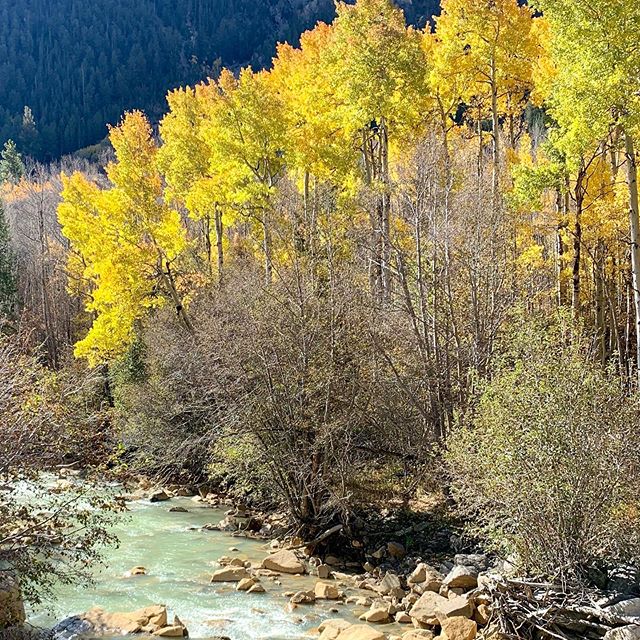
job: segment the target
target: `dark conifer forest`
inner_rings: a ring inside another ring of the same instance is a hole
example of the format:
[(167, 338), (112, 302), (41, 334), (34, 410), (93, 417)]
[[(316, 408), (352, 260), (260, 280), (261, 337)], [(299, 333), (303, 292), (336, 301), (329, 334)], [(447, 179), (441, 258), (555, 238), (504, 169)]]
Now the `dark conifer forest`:
[[(301, 32), (314, 26), (318, 20), (331, 21), (336, 11), (331, 0), (60, 0), (0, 0), (0, 146), (8, 139), (16, 140), (21, 153), (43, 159), (51, 159), (97, 142), (106, 137), (106, 123), (116, 123), (125, 110), (139, 108), (158, 116), (164, 111), (166, 90), (176, 86), (193, 83), (218, 72), (222, 65), (236, 67), (249, 64), (256, 68), (269, 66), (278, 41), (296, 43)], [(423, 26), (438, 6), (437, 0), (409, 0), (405, 3), (408, 20)]]

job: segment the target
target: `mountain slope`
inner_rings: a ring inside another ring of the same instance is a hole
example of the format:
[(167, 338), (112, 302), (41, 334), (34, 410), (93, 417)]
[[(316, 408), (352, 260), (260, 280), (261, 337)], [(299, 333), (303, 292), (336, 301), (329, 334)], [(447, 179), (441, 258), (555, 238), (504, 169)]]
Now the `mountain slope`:
[[(296, 41), (300, 33), (320, 20), (330, 21), (334, 14), (333, 0), (98, 0), (0, 0), (0, 144), (10, 137), (16, 139), (22, 151), (42, 158), (55, 157), (100, 140), (106, 133), (105, 124), (116, 122), (125, 109), (142, 108), (154, 114), (163, 111), (166, 90), (179, 84), (193, 83), (214, 72), (219, 65), (236, 66), (249, 63), (256, 67), (269, 65), (277, 41)], [(410, 20), (421, 23), (432, 13), (437, 0), (403, 2)], [(34, 118), (24, 114), (25, 105), (30, 108)]]

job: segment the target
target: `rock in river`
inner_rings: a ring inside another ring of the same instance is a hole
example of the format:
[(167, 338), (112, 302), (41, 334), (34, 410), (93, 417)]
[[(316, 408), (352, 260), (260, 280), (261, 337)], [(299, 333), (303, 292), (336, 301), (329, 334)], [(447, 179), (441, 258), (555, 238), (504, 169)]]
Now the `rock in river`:
[(305, 572), (305, 567), (293, 552), (288, 550), (281, 550), (265, 558), (262, 563), (262, 568), (271, 570), (282, 573), (291, 574), (301, 574)]

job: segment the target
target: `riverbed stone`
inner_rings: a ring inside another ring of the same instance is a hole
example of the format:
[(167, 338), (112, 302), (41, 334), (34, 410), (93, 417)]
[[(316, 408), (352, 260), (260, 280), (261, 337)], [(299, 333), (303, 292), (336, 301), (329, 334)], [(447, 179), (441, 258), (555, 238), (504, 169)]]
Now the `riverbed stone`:
[(474, 566), (460, 565), (455, 565), (447, 575), (442, 583), (451, 589), (472, 589), (478, 587), (478, 571)]
[(333, 618), (324, 621), (319, 625), (318, 630), (320, 634), (319, 640), (336, 640), (336, 639), (342, 631), (352, 626), (352, 623), (340, 618)]
[(118, 612), (110, 613), (99, 607), (91, 609), (83, 615), (84, 620), (90, 623), (94, 630), (101, 633), (112, 632), (126, 634), (139, 632), (144, 628), (147, 632), (152, 633), (158, 629), (167, 626), (167, 608), (161, 605), (142, 608), (131, 612)]
[(435, 637), (433, 632), (429, 630), (423, 629), (415, 629), (402, 634), (402, 640), (431, 640)]
[(625, 626), (612, 629), (607, 632), (604, 637), (604, 640), (640, 640), (640, 625), (625, 625)]
[(251, 577), (245, 567), (232, 566), (228, 566), (217, 570), (212, 574), (211, 582), (237, 582), (243, 579)]
[(172, 626), (174, 625), (161, 628), (153, 632), (153, 636), (166, 637), (182, 637), (187, 635), (185, 627), (179, 626)]
[(359, 619), (369, 623), (384, 623), (389, 621), (390, 617), (388, 608), (379, 606), (373, 606), (371, 609), (360, 616)]
[(443, 640), (475, 640), (477, 633), (477, 625), (475, 621), (468, 619), (464, 617), (457, 616), (446, 619), (443, 619), (441, 623), (442, 631), (439, 637)]
[(236, 591), (247, 591), (257, 583), (253, 578), (242, 578), (236, 586)]
[(430, 591), (426, 591), (412, 607), (409, 614), (415, 621), (421, 624), (434, 625), (440, 624), (440, 620), (449, 617), (459, 616), (470, 618), (473, 612), (471, 604), (465, 597), (459, 596), (455, 596), (449, 599)]
[(316, 598), (314, 591), (299, 591), (294, 594), (290, 599), (290, 603), (295, 605), (302, 604), (311, 604), (315, 602)]
[(6, 572), (0, 571), (0, 629), (11, 626), (24, 623), (26, 617), (25, 610), (20, 588), (19, 583), (15, 578)]
[(340, 632), (336, 640), (385, 640), (385, 635), (380, 631), (366, 624), (354, 625)]
[(479, 625), (483, 626), (487, 625), (491, 617), (491, 610), (488, 604), (481, 603), (477, 605), (474, 614), (474, 618)]
[(250, 587), (247, 592), (250, 593), (265, 593), (266, 591), (263, 585), (259, 583), (256, 583)]
[(314, 591), (316, 599), (335, 600), (340, 599), (340, 594), (337, 587), (332, 584), (324, 582), (317, 582), (314, 588)]
[(262, 563), (262, 568), (278, 572), (289, 574), (304, 574), (305, 568), (303, 564), (291, 550), (280, 550), (265, 558)]
[(326, 564), (319, 564), (316, 569), (318, 577), (323, 580), (330, 578), (331, 574), (331, 567)]
[(166, 501), (170, 499), (170, 497), (163, 489), (159, 489), (152, 492), (149, 496), (149, 501), (153, 503)]
[(640, 598), (632, 598), (604, 607), (604, 610), (608, 613), (620, 616), (640, 617)]
[(388, 594), (395, 595), (402, 593), (400, 578), (394, 572), (387, 572), (384, 577), (376, 587), (376, 591), (381, 594), (384, 595)]

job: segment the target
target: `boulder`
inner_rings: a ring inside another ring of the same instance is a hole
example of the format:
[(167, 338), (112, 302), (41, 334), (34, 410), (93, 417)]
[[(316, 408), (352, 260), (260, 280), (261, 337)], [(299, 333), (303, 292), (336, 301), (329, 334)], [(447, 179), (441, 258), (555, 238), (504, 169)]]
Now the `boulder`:
[(83, 615), (83, 619), (88, 622), (95, 631), (101, 634), (113, 633), (126, 635), (143, 631), (150, 633), (167, 626), (167, 610), (164, 605), (146, 607), (132, 612), (119, 612), (109, 613), (102, 609), (97, 607), (90, 610)]
[(608, 631), (604, 636), (604, 640), (640, 640), (640, 625), (626, 625), (626, 626), (615, 628)]
[(411, 585), (420, 585), (422, 592), (427, 591), (431, 591), (438, 592), (443, 582), (444, 578), (442, 574), (432, 567), (424, 563), (419, 563), (408, 579), (408, 583)]
[(450, 617), (459, 616), (470, 618), (473, 612), (473, 608), (467, 598), (460, 596), (455, 596), (449, 599), (427, 590), (412, 607), (409, 614), (415, 621), (421, 624), (434, 625), (440, 624), (440, 620)]
[(474, 566), (455, 565), (444, 579), (443, 584), (444, 584), (451, 589), (472, 589), (478, 587), (478, 571)]
[(400, 611), (395, 614), (394, 618), (396, 623), (404, 624), (411, 623), (412, 621), (411, 616), (410, 618), (409, 614), (404, 611)]
[(132, 567), (129, 571), (125, 572), (125, 577), (131, 577), (135, 576), (146, 575), (147, 571), (145, 567), (141, 566)]
[(259, 583), (256, 583), (250, 587), (247, 592), (248, 593), (265, 593), (266, 591), (263, 585)]
[(152, 492), (149, 496), (149, 501), (153, 503), (165, 501), (169, 500), (170, 497), (164, 490), (160, 489)]
[(25, 610), (20, 587), (18, 581), (12, 576), (4, 571), (0, 571), (0, 629), (7, 627), (24, 623), (26, 618)]
[(324, 582), (317, 582), (314, 589), (315, 597), (317, 599), (336, 600), (340, 598), (340, 594), (336, 586), (332, 584)]
[(364, 625), (354, 625), (340, 632), (336, 640), (385, 640), (385, 634), (368, 625), (362, 624)]
[(384, 623), (388, 622), (390, 618), (388, 608), (384, 607), (379, 607), (373, 606), (370, 610), (361, 615), (359, 619), (371, 623)]
[(402, 640), (433, 640), (434, 634), (432, 631), (423, 629), (415, 629), (407, 632), (402, 635)]
[(188, 635), (185, 628), (181, 626), (172, 626), (174, 625), (161, 628), (153, 632), (153, 636), (166, 637), (182, 637)]
[(342, 631), (352, 626), (352, 623), (339, 618), (329, 619), (324, 621), (319, 625), (318, 630), (320, 633), (319, 640), (336, 640), (336, 639)]
[(255, 580), (251, 578), (242, 578), (236, 586), (236, 591), (247, 591), (256, 584)]
[(330, 578), (331, 574), (331, 567), (326, 564), (319, 564), (316, 569), (318, 577), (322, 580)]
[(640, 598), (632, 598), (608, 606), (603, 609), (607, 612), (619, 616), (623, 616), (640, 617)]
[(387, 552), (391, 558), (398, 559), (396, 560), (401, 560), (405, 557), (406, 553), (405, 547), (401, 544), (397, 542), (389, 542), (387, 545)]
[(288, 574), (300, 574), (304, 573), (305, 569), (302, 563), (292, 551), (286, 550), (280, 550), (264, 559), (262, 563), (262, 568)]
[(188, 510), (184, 507), (178, 506), (174, 506), (170, 508), (169, 507), (169, 512), (172, 513), (188, 513)]
[(299, 591), (294, 594), (290, 599), (290, 603), (295, 604), (311, 604), (315, 602), (316, 598), (314, 591)]
[(391, 572), (387, 572), (384, 577), (379, 583), (376, 587), (376, 591), (381, 594), (384, 595), (390, 594), (395, 595), (402, 591), (400, 579), (395, 573)]
[(443, 640), (475, 640), (477, 633), (477, 627), (476, 622), (463, 617), (457, 616), (441, 620), (442, 631), (439, 637)]
[(217, 570), (212, 574), (211, 582), (236, 582), (251, 577), (245, 567), (232, 566), (228, 566)]

